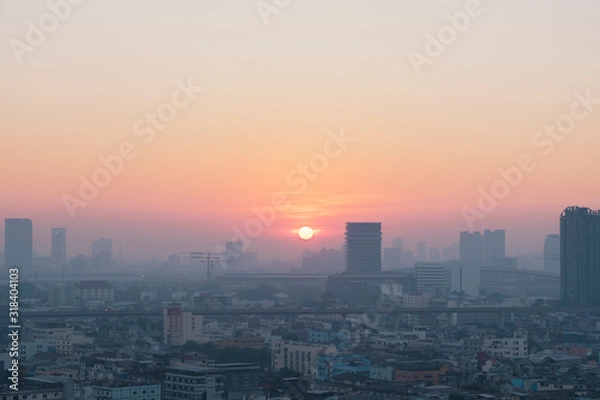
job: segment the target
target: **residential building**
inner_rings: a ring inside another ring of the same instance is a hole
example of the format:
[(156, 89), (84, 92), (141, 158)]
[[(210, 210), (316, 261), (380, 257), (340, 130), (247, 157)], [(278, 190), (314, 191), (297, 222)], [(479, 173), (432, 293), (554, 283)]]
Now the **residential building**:
[(574, 207), (567, 207), (560, 216), (560, 262), (561, 300), (565, 306), (600, 306), (600, 292), (598, 288), (600, 284), (600, 210), (594, 211), (588, 208)]
[(332, 355), (336, 353), (335, 347), (330, 345), (322, 345), (279, 340), (272, 341), (272, 368), (276, 371), (286, 368), (303, 374), (308, 377), (316, 378), (318, 370), (318, 364), (319, 356), (324, 355)]

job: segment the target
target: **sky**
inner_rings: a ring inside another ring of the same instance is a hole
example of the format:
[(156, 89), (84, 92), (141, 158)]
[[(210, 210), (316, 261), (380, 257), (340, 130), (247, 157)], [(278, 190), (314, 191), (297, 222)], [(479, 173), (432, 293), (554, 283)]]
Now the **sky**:
[[(294, 258), (303, 248), (341, 247), (346, 221), (382, 221), (385, 246), (398, 236), (414, 251), (419, 240), (439, 248), (457, 241), (462, 230), (506, 229), (508, 252), (541, 251), (545, 234), (557, 232), (560, 212), (570, 204), (600, 209), (597, 153), (600, 146), (600, 27), (597, 23), (600, 3), (592, 0), (469, 1), (309, 0), (186, 0), (20, 1), (0, 0), (0, 199), (0, 218), (32, 218), (34, 226), (34, 252), (49, 254), (51, 227), (67, 227), (68, 256), (89, 252), (91, 241), (104, 235), (122, 243), (124, 259), (163, 257), (176, 252), (210, 251), (234, 237), (236, 231), (246, 232), (247, 250), (259, 252), (259, 258)], [(299, 240), (295, 231), (304, 224), (317, 232), (309, 242)], [(122, 153), (109, 172), (99, 159)], [(81, 194), (82, 179), (95, 187)]]

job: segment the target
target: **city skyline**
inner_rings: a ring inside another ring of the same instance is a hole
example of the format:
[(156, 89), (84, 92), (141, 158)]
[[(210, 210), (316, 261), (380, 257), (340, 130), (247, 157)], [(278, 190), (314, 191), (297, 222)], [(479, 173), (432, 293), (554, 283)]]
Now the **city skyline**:
[[(252, 243), (253, 250), (272, 258), (309, 246), (334, 248), (347, 220), (383, 220), (388, 232), (414, 243), (425, 239), (434, 248), (453, 242), (457, 231), (501, 228), (512, 234), (507, 251), (537, 251), (547, 233), (559, 231), (555, 216), (569, 205), (583, 204), (600, 209), (593, 168), (600, 139), (595, 133), (600, 123), (596, 66), (600, 63), (594, 17), (600, 5), (586, 1), (570, 3), (548, 1), (479, 3), (466, 30), (439, 56), (416, 72), (410, 57), (425, 52), (429, 36), (447, 25), (446, 15), (465, 11), (461, 2), (416, 4), (401, 2), (371, 4), (350, 0), (342, 7), (314, 2), (287, 8), (265, 22), (254, 6), (184, 1), (179, 6), (133, 1), (120, 6), (122, 15), (136, 15), (141, 9), (148, 19), (132, 21), (115, 15), (107, 3), (86, 4), (72, 9), (68, 18), (40, 45), (18, 57), (9, 45), (0, 50), (0, 60), (5, 67), (0, 82), (8, 95), (0, 99), (1, 141), (12, 173), (0, 175), (0, 186), (8, 189), (0, 200), (1, 217), (25, 217), (36, 221), (35, 251), (48, 253), (47, 236), (53, 226), (65, 226), (71, 234), (70, 252), (81, 253), (93, 238), (101, 235), (123, 240), (123, 257), (136, 259), (140, 253), (165, 257), (168, 251), (205, 250), (232, 240), (234, 227), (242, 228), (256, 215), (252, 209), (270, 205), (275, 194), (284, 192), (288, 204)], [(44, 4), (17, 2), (2, 13), (0, 36), (6, 43), (27, 39), (27, 20), (36, 21), (48, 11)], [(306, 224), (319, 229), (311, 243), (298, 242), (293, 231)], [(492, 203), (479, 208), (481, 196)], [(164, 115), (157, 123), (147, 115)], [(551, 37), (552, 47), (542, 46)]]

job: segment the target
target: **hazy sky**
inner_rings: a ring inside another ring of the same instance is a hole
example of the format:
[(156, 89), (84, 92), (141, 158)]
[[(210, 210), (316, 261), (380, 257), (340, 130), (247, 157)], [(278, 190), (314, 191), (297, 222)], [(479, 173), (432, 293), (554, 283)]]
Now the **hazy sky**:
[[(473, 225), (476, 230), (506, 228), (508, 251), (540, 251), (545, 234), (557, 231), (559, 214), (569, 204), (600, 208), (598, 153), (600, 146), (600, 99), (600, 47), (599, 2), (591, 0), (482, 1), (478, 7), (467, 1), (331, 0), (256, 1), (252, 0), (176, 0), (84, 1), (81, 5), (57, 8), (65, 21), (52, 17), (45, 1), (0, 0), (0, 160), (0, 217), (28, 217), (34, 221), (34, 251), (49, 253), (51, 226), (67, 227), (69, 255), (89, 252), (90, 242), (101, 235), (122, 241), (124, 256), (210, 250), (233, 237), (232, 226), (244, 227), (254, 216), (250, 208), (271, 204), (273, 193), (286, 192), (288, 205), (252, 244), (251, 249), (264, 256), (293, 257), (304, 247), (340, 246), (346, 221), (383, 221), (385, 245), (399, 235), (413, 248), (420, 239), (440, 247), (458, 239), (458, 231), (470, 229), (461, 211), (464, 205), (476, 210), (480, 187), (489, 190), (501, 178), (497, 168), (513, 167), (524, 153), (535, 167)], [(124, 163), (122, 171), (71, 216), (64, 203), (65, 195), (79, 197), (80, 175), (88, 179), (103, 166), (98, 157), (116, 154), (124, 142), (136, 157)], [(442, 54), (427, 53), (427, 33), (451, 32), (447, 15), (459, 12), (470, 19), (454, 18), (461, 31), (449, 39)], [(181, 107), (160, 130), (152, 128), (144, 115), (168, 111), (172, 95)], [(312, 242), (300, 242), (293, 232), (303, 224), (319, 229)], [(536, 132), (560, 121), (571, 131), (544, 137)], [(342, 132), (355, 140), (342, 146), (327, 145), (331, 132)], [(298, 164), (311, 161), (319, 171), (310, 170), (303, 186)], [(408, 56), (429, 57), (418, 75)], [(191, 82), (203, 91), (174, 94), (178, 87)], [(43, 23), (48, 31), (43, 39), (28, 31)], [(577, 92), (593, 100), (573, 106)], [(280, 4), (280, 8), (263, 8), (270, 3)], [(324, 148), (330, 156), (324, 166)]]

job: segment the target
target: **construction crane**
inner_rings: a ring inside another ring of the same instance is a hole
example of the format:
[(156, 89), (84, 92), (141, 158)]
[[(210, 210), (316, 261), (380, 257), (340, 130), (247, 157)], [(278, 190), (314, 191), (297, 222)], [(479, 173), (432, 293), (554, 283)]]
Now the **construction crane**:
[(207, 263), (207, 281), (211, 281), (213, 277), (213, 270), (215, 261), (222, 261), (221, 257), (221, 253), (199, 252), (191, 252), (187, 253), (179, 253), (187, 255), (191, 259), (196, 259), (203, 263)]

